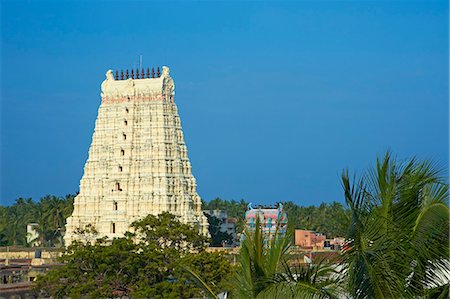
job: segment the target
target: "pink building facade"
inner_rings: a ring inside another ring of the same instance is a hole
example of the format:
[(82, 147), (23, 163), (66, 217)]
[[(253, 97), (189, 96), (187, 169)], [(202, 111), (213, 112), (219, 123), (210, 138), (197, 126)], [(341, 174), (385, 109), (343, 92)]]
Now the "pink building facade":
[(299, 229), (295, 230), (295, 245), (304, 248), (318, 248), (323, 249), (325, 244), (326, 236), (322, 234), (313, 231), (305, 230), (297, 230)]
[(253, 208), (250, 202), (247, 210), (245, 214), (245, 220), (247, 228), (251, 231), (255, 230), (255, 226), (258, 219), (263, 229), (263, 233), (269, 236), (273, 237), (277, 233), (283, 235), (285, 235), (287, 227), (287, 213), (283, 210), (283, 206), (280, 202), (276, 207), (261, 207)]

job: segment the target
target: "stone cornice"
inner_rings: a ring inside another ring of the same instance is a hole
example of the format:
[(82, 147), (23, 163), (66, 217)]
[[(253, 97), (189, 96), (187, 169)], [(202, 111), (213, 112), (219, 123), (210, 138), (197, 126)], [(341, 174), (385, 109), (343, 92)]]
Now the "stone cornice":
[(162, 95), (174, 96), (174, 82), (170, 75), (170, 69), (164, 65), (162, 68), (162, 75), (157, 78), (131, 79), (131, 78), (124, 80), (115, 80), (112, 70), (108, 70), (106, 73), (106, 78), (101, 85), (101, 96), (104, 102), (121, 102), (137, 97), (145, 98), (149, 100), (154, 100), (163, 99)]

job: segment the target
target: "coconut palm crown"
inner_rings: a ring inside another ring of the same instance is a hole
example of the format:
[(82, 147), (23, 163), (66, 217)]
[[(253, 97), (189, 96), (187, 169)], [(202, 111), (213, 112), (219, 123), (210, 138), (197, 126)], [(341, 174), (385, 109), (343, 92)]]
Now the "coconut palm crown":
[(445, 273), (448, 273), (449, 243), (449, 213), (448, 202), (449, 194), (445, 176), (432, 162), (420, 161), (414, 158), (407, 161), (399, 162), (388, 153), (384, 157), (378, 159), (375, 168), (370, 170), (359, 179), (350, 179), (347, 170), (342, 173), (342, 182), (346, 201), (351, 211), (351, 219), (348, 248), (344, 254), (344, 264), (347, 270), (348, 293), (353, 298), (407, 298), (428, 297), (437, 293), (444, 298), (448, 298), (448, 286), (439, 285), (439, 281)]

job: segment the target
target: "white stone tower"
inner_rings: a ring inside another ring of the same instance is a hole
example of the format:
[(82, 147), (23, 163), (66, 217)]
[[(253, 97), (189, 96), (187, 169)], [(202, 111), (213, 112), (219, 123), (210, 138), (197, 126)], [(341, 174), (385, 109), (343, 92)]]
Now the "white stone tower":
[(199, 228), (200, 233), (207, 234), (208, 222), (201, 209), (201, 200), (196, 191), (196, 181), (192, 174), (177, 108), (174, 102), (174, 82), (170, 76), (168, 67), (162, 67), (162, 75), (158, 67), (157, 73), (148, 69), (145, 74), (143, 69), (139, 75), (139, 70), (118, 74), (108, 70), (101, 86), (102, 101), (99, 110), (88, 158), (80, 184), (80, 194), (75, 198), (73, 215), (67, 219), (65, 242), (67, 246), (77, 237), (73, 232), (78, 228), (82, 228), (91, 223), (99, 233), (99, 237), (106, 236), (110, 239), (123, 236), (132, 222), (151, 214), (155, 215), (167, 211), (180, 217), (181, 221)]

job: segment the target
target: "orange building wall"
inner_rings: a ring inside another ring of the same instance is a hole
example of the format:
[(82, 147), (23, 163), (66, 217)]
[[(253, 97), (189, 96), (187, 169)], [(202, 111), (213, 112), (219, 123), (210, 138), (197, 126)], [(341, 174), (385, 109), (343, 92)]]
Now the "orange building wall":
[(302, 247), (316, 247), (323, 248), (326, 237), (325, 235), (319, 235), (316, 233), (312, 231), (304, 230), (295, 230), (295, 245)]

